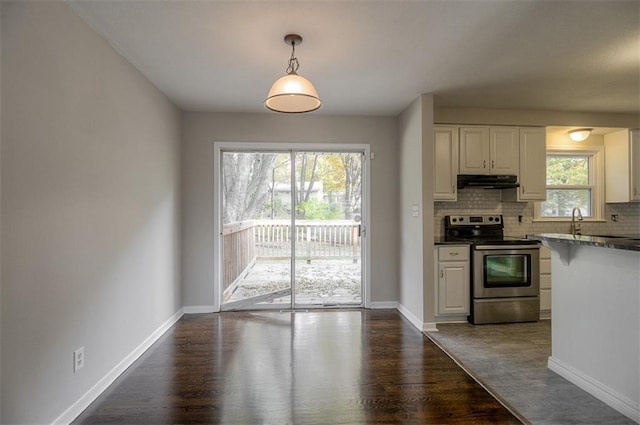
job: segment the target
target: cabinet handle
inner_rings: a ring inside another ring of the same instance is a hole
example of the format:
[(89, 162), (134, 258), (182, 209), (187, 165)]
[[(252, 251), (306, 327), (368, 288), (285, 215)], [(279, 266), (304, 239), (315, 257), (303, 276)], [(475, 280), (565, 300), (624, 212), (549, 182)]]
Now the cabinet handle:
[(440, 275), (441, 276), (439, 277), (444, 278), (444, 272), (441, 268)]
[(452, 193), (455, 194), (456, 192), (456, 185), (452, 185)]
[(456, 256), (460, 254), (457, 252), (450, 252), (449, 255), (452, 256)]
[(483, 168), (486, 168), (486, 160), (483, 160)]
[(491, 162), (491, 168), (494, 169), (495, 167), (495, 162), (493, 159)]
[(638, 194), (638, 189), (636, 188), (635, 187), (633, 192), (634, 196)]
[(525, 193), (525, 188), (526, 187), (522, 186), (522, 193)]

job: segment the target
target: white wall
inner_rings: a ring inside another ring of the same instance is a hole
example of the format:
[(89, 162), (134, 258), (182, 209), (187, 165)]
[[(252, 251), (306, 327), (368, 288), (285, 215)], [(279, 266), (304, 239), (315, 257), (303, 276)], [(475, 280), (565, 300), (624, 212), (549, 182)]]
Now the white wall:
[(549, 243), (552, 253), (552, 303), (553, 319), (551, 325), (552, 352), (548, 364), (549, 368), (635, 421), (640, 421), (640, 306), (640, 252), (562, 243)]
[(424, 314), (425, 330), (435, 330), (435, 316), (436, 312), (435, 301), (435, 284), (434, 243), (434, 210), (433, 187), (434, 147), (433, 141), (434, 109), (434, 102), (433, 95), (423, 95), (421, 96), (422, 108), (422, 178), (423, 184), (422, 188), (423, 206), (423, 258), (423, 282), (424, 292), (423, 296), (424, 304), (423, 308)]
[[(401, 235), (399, 257), (400, 276), (399, 283), (399, 309), (418, 329), (435, 330), (434, 271), (434, 229), (433, 219), (434, 210), (432, 177), (433, 173), (433, 96), (423, 94), (408, 106), (399, 117), (399, 135), (400, 153), (399, 162), (400, 166), (399, 177), (400, 205), (398, 228)], [(415, 217), (416, 206), (418, 213)]]
[(214, 164), (213, 141), (236, 142), (369, 144), (376, 157), (371, 162), (371, 212), (369, 234), (371, 241), (371, 301), (376, 303), (397, 301), (397, 205), (398, 200), (396, 176), (397, 172), (396, 119), (387, 117), (335, 117), (310, 114), (304, 115), (217, 113), (183, 113), (183, 156), (182, 160), (183, 178), (183, 234), (184, 306), (189, 307), (201, 307), (205, 310), (214, 306), (214, 273), (213, 262), (216, 251), (214, 247), (214, 192), (213, 177), (218, 171)]
[[(418, 98), (399, 116), (399, 145), (400, 150), (399, 165), (400, 169), (399, 182), (400, 202), (398, 226), (400, 236), (399, 265), (400, 269), (398, 301), (402, 312), (417, 326), (421, 328), (424, 321), (423, 300), (424, 288), (423, 284), (424, 276), (423, 227), (422, 160), (422, 113), (423, 109), (422, 99)], [(417, 207), (418, 216), (413, 215)]]
[[(2, 265), (2, 258), (0, 254), (0, 423), (2, 420), (2, 371), (1, 365), (2, 363), (2, 352), (1, 348), (2, 334), (1, 330), (2, 330), (2, 271), (1, 263)], [(0, 193), (1, 193), (2, 182), (1, 178), (2, 172), (1, 162), (2, 140), (1, 134), (2, 134), (1, 120), (2, 115), (1, 100), (0, 103)], [(2, 44), (2, 33), (1, 28), (2, 24), (2, 20), (0, 20), (0, 47)], [(0, 221), (0, 246), (1, 248), (2, 241), (1, 218)], [(1, 194), (0, 194), (0, 212), (2, 211)], [(2, 71), (0, 65), (0, 82), (1, 82), (2, 78)], [(2, 95), (2, 89), (1, 91), (2, 84), (0, 83), (0, 99)], [(0, 13), (1, 15), (2, 9), (0, 4)], [(1, 63), (1, 57), (0, 60)]]
[[(1, 121), (2, 288), (1, 333), (2, 365), (2, 423), (45, 423), (53, 421), (181, 308), (179, 190), (180, 112), (155, 88), (62, 2), (45, 2), (2, 2)], [(75, 375), (72, 371), (72, 352), (82, 345), (85, 349), (86, 366)]]

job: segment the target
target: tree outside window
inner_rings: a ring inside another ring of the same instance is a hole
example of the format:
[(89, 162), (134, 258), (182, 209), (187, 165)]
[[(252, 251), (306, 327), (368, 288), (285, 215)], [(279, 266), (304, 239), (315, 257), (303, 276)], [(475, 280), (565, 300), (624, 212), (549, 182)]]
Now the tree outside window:
[(540, 216), (548, 218), (559, 217), (571, 217), (573, 208), (579, 207), (584, 217), (592, 217), (594, 209), (594, 185), (595, 181), (592, 163), (592, 155), (584, 154), (552, 154), (547, 156), (547, 200), (540, 205)]

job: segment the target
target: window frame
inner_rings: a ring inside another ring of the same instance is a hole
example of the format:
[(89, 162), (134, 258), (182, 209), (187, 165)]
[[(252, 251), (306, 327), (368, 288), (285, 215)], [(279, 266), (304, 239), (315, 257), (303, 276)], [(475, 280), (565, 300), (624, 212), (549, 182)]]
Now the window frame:
[[(603, 161), (604, 150), (603, 146), (565, 146), (561, 147), (547, 147), (546, 156), (589, 156), (589, 165), (590, 181), (588, 186), (592, 188), (591, 197), (591, 207), (592, 215), (589, 217), (584, 217), (584, 221), (597, 222), (604, 221), (604, 159)], [(571, 221), (571, 217), (545, 217), (541, 216), (541, 202), (534, 203), (534, 221), (551, 222), (567, 222)], [(586, 186), (579, 186), (565, 185), (566, 189), (577, 188), (583, 188)], [(546, 191), (550, 187), (546, 185)]]

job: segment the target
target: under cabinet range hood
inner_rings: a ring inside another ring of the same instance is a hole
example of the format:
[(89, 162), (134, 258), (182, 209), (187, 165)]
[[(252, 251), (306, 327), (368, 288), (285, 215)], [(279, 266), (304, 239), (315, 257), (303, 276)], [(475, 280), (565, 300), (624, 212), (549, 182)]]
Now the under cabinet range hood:
[(467, 187), (471, 187), (489, 189), (496, 189), (515, 188), (521, 186), (517, 181), (517, 176), (513, 175), (457, 175), (457, 188), (462, 189)]

